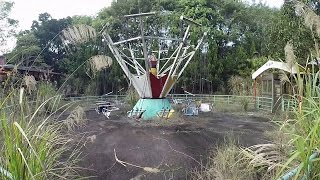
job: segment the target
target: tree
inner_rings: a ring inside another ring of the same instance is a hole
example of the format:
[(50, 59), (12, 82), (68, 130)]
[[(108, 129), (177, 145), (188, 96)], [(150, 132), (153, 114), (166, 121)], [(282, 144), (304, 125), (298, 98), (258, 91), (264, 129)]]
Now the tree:
[(298, 16), (295, 9), (295, 3), (291, 1), (286, 0), (281, 10), (276, 19), (270, 28), (270, 34), (272, 41), (270, 44), (270, 49), (269, 54), (274, 58), (279, 58), (284, 59), (284, 47), (286, 46), (287, 42), (291, 41), (296, 51), (295, 52), (298, 58), (299, 57), (298, 61), (304, 61), (308, 57), (310, 52), (309, 48), (313, 46), (313, 40), (312, 35), (310, 30), (304, 26), (304, 22), (302, 17)]
[[(180, 0), (176, 7), (176, 14), (183, 14), (192, 18), (206, 27), (209, 33), (207, 39), (206, 47), (202, 48), (203, 55), (195, 57), (189, 66), (197, 68), (197, 70), (192, 70), (197, 72), (197, 77), (190, 77), (189, 68), (185, 74), (186, 78), (197, 79), (197, 83), (201, 90), (203, 85), (202, 78), (205, 78), (212, 82), (213, 86), (213, 90), (217, 90), (221, 84), (226, 84), (227, 80), (233, 75), (240, 75), (247, 76), (251, 74), (251, 61), (248, 60), (258, 55), (263, 56), (267, 56), (269, 52), (269, 45), (271, 41), (268, 28), (273, 22), (278, 10), (270, 8), (260, 4), (250, 6), (240, 1), (227, 0), (225, 1), (215, 0), (211, 1), (207, 0), (199, 0), (195, 1), (187, 0)], [(198, 66), (192, 66), (192, 62), (198, 64)]]
[[(0, 2), (0, 46), (2, 47), (6, 47), (8, 38), (12, 36), (15, 32), (15, 28), (18, 22), (16, 20), (9, 18), (9, 13), (10, 13), (13, 6), (13, 2), (1, 1)], [(0, 54), (5, 52), (8, 51), (4, 48), (0, 49)]]
[(17, 35), (17, 39), (16, 46), (13, 50), (13, 51), (9, 53), (7, 57), (10, 61), (11, 63), (15, 64), (19, 64), (25, 66), (39, 66), (43, 68), (47, 66), (46, 65), (41, 54), (41, 48), (39, 44), (39, 41), (35, 36), (33, 32), (27, 30), (22, 32)]
[(64, 58), (67, 52), (62, 43), (59, 37), (59, 35), (63, 29), (71, 25), (72, 20), (71, 17), (69, 17), (61, 19), (53, 19), (50, 14), (46, 13), (44, 13), (39, 15), (38, 21), (33, 21), (33, 23), (31, 27), (31, 30), (37, 39), (38, 39), (40, 48), (42, 49), (42, 55), (46, 64), (54, 68), (55, 71), (59, 71), (58, 62)]
[[(69, 74), (78, 69), (71, 82), (76, 82), (80, 93), (90, 91), (86, 89), (97, 89), (96, 93), (104, 93), (112, 91), (117, 91), (128, 84), (118, 64), (114, 63), (111, 69), (104, 70), (91, 79), (86, 73), (85, 66), (78, 68), (87, 61), (89, 57), (99, 54), (114, 57), (106, 45), (97, 36), (97, 41), (88, 42), (80, 45), (72, 45), (67, 51), (58, 37), (61, 30), (71, 25), (84, 24), (92, 26), (99, 32), (104, 28), (108, 31), (114, 41), (119, 41), (124, 39), (136, 37), (139, 31), (138, 24), (134, 19), (124, 19), (122, 15), (154, 11), (161, 12), (155, 16), (147, 17), (145, 23), (146, 35), (177, 37), (181, 35), (181, 28), (186, 28), (180, 21), (179, 17), (183, 15), (201, 24), (202, 27), (193, 26), (190, 37), (193, 44), (204, 31), (208, 31), (208, 36), (200, 49), (195, 55), (174, 89), (179, 90), (182, 86), (195, 93), (204, 90), (203, 92), (215, 91), (222, 85), (224, 86), (232, 75), (250, 76), (252, 69), (261, 63), (253, 60), (262, 57), (266, 57), (271, 54), (275, 57), (280, 57), (283, 49), (282, 44), (287, 41), (278, 32), (283, 32), (282, 25), (289, 24), (289, 18), (279, 22), (283, 16), (287, 16), (292, 9), (271, 9), (261, 4), (256, 4), (251, 6), (240, 1), (228, 0), (141, 0), (119, 0), (113, 2), (111, 6), (101, 10), (96, 17), (80, 16), (69, 17), (62, 19), (53, 19), (48, 13), (40, 14), (38, 20), (33, 23), (30, 34), (26, 33), (19, 37), (16, 52), (22, 52), (18, 49), (27, 45), (36, 48), (27, 53), (29, 57), (38, 52), (37, 45), (43, 51), (41, 60), (59, 72)], [(286, 30), (285, 37), (296, 35), (293, 29), (289, 26)], [(160, 45), (156, 42), (147, 44), (152, 49), (156, 49)], [(169, 52), (173, 49), (169, 46), (176, 44), (164, 43)], [(319, 4), (311, 0), (315, 7)], [(29, 58), (28, 62), (36, 63)], [(133, 48), (137, 44), (131, 43)], [(219, 89), (227, 89), (225, 86)]]
[[(135, 0), (128, 1), (120, 0), (112, 3), (110, 7), (103, 9), (93, 21), (93, 25), (99, 30), (106, 24), (108, 24), (108, 30), (112, 37), (116, 41), (121, 40), (125, 37), (135, 37), (135, 34), (127, 34), (129, 29), (131, 30), (137, 27), (134, 24), (127, 21), (129, 25), (125, 27), (124, 19), (120, 19), (123, 15), (156, 10), (164, 12), (168, 11), (171, 13), (166, 16), (158, 16), (147, 19), (146, 26), (151, 30), (146, 33), (153, 33), (160, 34), (165, 28), (167, 36), (175, 37), (179, 35), (183, 26), (179, 23), (179, 17), (183, 15), (196, 21), (204, 26), (208, 33), (207, 39), (200, 51), (194, 57), (176, 87), (183, 87), (188, 84), (193, 87), (185, 87), (198, 92), (203, 86), (207, 86), (211, 80), (214, 91), (218, 88), (219, 84), (226, 84), (228, 78), (234, 75), (250, 75), (251, 71), (251, 61), (247, 60), (257, 56), (267, 56), (269, 53), (269, 45), (271, 41), (269, 28), (273, 22), (278, 12), (278, 10), (267, 7), (261, 4), (250, 6), (240, 1), (228, 0), (224, 1), (220, 0), (180, 0), (176, 1), (170, 0), (157, 1)], [(191, 41), (196, 41), (203, 28), (197, 27), (193, 27), (191, 35)], [(210, 80), (204, 83), (203, 78)]]

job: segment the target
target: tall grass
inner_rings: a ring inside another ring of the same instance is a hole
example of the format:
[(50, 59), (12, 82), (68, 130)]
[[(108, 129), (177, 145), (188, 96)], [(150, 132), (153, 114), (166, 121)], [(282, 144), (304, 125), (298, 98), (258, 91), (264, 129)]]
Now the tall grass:
[(298, 105), (294, 111), (294, 118), (290, 119), (286, 121), (281, 124), (281, 130), (289, 134), (291, 138), (290, 142), (293, 146), (293, 150), (290, 154), (290, 156), (282, 169), (282, 173), (284, 173), (284, 170), (289, 167), (291, 168), (295, 167), (299, 168), (294, 178), (297, 179), (305, 178), (309, 179), (320, 178), (320, 167), (319, 158), (312, 160), (309, 157), (315, 152), (319, 151), (320, 143), (320, 99), (319, 75), (319, 71), (314, 71), (315, 67), (312, 67), (313, 70), (307, 67), (303, 67), (299, 66), (298, 74), (292, 76), (294, 77), (291, 83), (294, 85), (294, 94), (293, 98), (297, 103)]
[[(228, 83), (229, 91), (234, 95), (244, 96), (248, 96), (251, 95), (251, 80), (248, 80), (248, 78), (243, 78), (239, 76), (231, 76), (228, 81)], [(250, 99), (249, 99), (246, 97), (241, 97), (240, 99), (240, 103), (244, 111), (247, 111), (249, 106)]]
[(26, 179), (73, 179), (78, 178), (76, 164), (79, 154), (79, 147), (74, 147), (74, 139), (65, 130), (66, 128), (62, 122), (55, 121), (53, 117), (58, 109), (50, 109), (54, 111), (51, 114), (39, 113), (45, 109), (45, 105), (53, 101), (52, 104), (56, 104), (58, 100), (55, 95), (47, 99), (37, 98), (38, 102), (28, 103), (29, 97), (25, 96), (23, 88), (21, 91), (13, 90), (1, 104), (0, 111), (0, 145), (1, 149), (0, 154), (0, 179), (13, 179), (17, 180)]
[(230, 139), (231, 137), (229, 136), (227, 141), (225, 141), (223, 145), (211, 150), (209, 153), (209, 157), (205, 165), (199, 170), (194, 171), (191, 175), (191, 179), (213, 180), (211, 179), (222, 180), (257, 180), (255, 179), (265, 180), (274, 179), (275, 175), (277, 162), (270, 161), (271, 157), (275, 159), (278, 158), (278, 154), (275, 153), (273, 154), (269, 152), (274, 152), (274, 146), (269, 144), (265, 144), (257, 146), (253, 146), (248, 148), (240, 148), (234, 140)]
[[(296, 172), (294, 175), (293, 179), (320, 179), (320, 164), (319, 162), (320, 158), (310, 159), (311, 155), (316, 152), (319, 152), (320, 144), (320, 90), (319, 83), (320, 81), (319, 66), (313, 65), (300, 66), (300, 65), (293, 61), (295, 57), (293, 48), (286, 48), (286, 57), (299, 72), (296, 74), (289, 74), (290, 77), (281, 78), (292, 84), (293, 98), (298, 105), (294, 111), (294, 117), (281, 123), (281, 130), (290, 135), (290, 143), (294, 149), (289, 154), (289, 158), (283, 167), (281, 173), (279, 173), (279, 177), (289, 169), (296, 168)], [(318, 38), (320, 38), (320, 17), (315, 14), (310, 8), (302, 3), (297, 2), (296, 9), (305, 21), (305, 25), (310, 28), (312, 34), (313, 34), (315, 46), (310, 57), (311, 61), (315, 60), (317, 61), (320, 57), (320, 50), (318, 44)], [(306, 60), (307, 65), (310, 60)]]
[[(77, 107), (73, 116), (71, 115), (64, 121), (57, 120), (58, 112), (63, 112), (71, 106), (70, 104), (61, 105), (61, 96), (57, 94), (56, 88), (51, 84), (47, 82), (37, 83), (33, 76), (25, 76), (24, 82), (18, 80), (12, 84), (12, 80), (17, 77), (12, 74), (7, 79), (4, 84), (5, 89), (2, 90), (7, 94), (1, 95), (0, 104), (0, 179), (28, 180), (31, 179), (41, 180), (52, 179), (76, 179), (79, 177), (78, 173), (79, 168), (75, 166), (80, 154), (81, 141), (70, 133), (74, 128), (84, 124), (84, 119), (77, 115), (83, 115), (83, 109)], [(58, 33), (51, 41), (60, 35), (60, 37), (67, 47), (72, 44), (82, 43), (89, 40), (96, 38), (96, 33), (94, 29), (84, 25), (80, 25), (68, 28)], [(25, 85), (28, 91), (27, 96), (23, 89), (17, 90), (21, 83)], [(36, 60), (41, 54), (45, 48), (37, 55)], [(77, 70), (88, 61), (86, 61), (75, 70)], [(108, 67), (112, 62), (109, 58)], [(73, 72), (68, 79), (74, 74)]]
[[(320, 35), (320, 17), (308, 7), (302, 3), (297, 2), (296, 11), (305, 21), (306, 26), (310, 28), (314, 39), (315, 46), (309, 59), (307, 59), (304, 66), (299, 65), (296, 61), (297, 57), (294, 53), (294, 48), (290, 42), (285, 48), (286, 61), (291, 67), (295, 66), (297, 73), (282, 74), (281, 80), (291, 85), (293, 94), (292, 98), (298, 106), (294, 109), (293, 116), (278, 122), (280, 125), (280, 134), (285, 135), (286, 142), (281, 140), (279, 144), (263, 144), (257, 145), (241, 150), (237, 147), (233, 145), (224, 147), (218, 150), (214, 155), (209, 157), (209, 163), (204, 170), (196, 174), (196, 179), (278, 179), (288, 172), (294, 172), (290, 179), (320, 179), (320, 107), (320, 79), (319, 62), (314, 63), (317, 65), (307, 65), (310, 59), (318, 61), (320, 57), (319, 41)], [(237, 93), (242, 91), (243, 85), (239, 79), (233, 78), (229, 83)], [(318, 156), (314, 158), (310, 158), (314, 154)], [(260, 168), (252, 170), (252, 166)], [(283, 137), (278, 135), (278, 139)]]

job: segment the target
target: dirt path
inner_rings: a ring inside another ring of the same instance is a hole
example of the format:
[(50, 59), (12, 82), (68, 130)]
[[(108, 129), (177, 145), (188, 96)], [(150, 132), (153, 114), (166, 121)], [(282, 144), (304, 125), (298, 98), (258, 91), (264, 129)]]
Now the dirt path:
[[(106, 119), (103, 115), (99, 115), (94, 111), (89, 111), (86, 113), (89, 121), (86, 127), (78, 131), (81, 132), (87, 132), (86, 135), (88, 141), (83, 149), (84, 157), (80, 164), (83, 167), (93, 169), (80, 172), (84, 175), (95, 176), (90, 179), (113, 179), (118, 180), (135, 178), (138, 179), (186, 179), (188, 173), (194, 168), (199, 167), (199, 163), (204, 160), (209, 149), (223, 143), (224, 138), (231, 133), (238, 139), (241, 145), (246, 146), (266, 142), (263, 133), (266, 130), (272, 128), (267, 119), (250, 116), (242, 116), (238, 117), (234, 115), (214, 112), (210, 113), (201, 114), (197, 117), (185, 117), (182, 124), (165, 127), (161, 126), (155, 127), (143, 122), (137, 122), (124, 116), (122, 112), (118, 112), (112, 115), (111, 120)], [(140, 168), (129, 166), (125, 167), (115, 161), (114, 151), (115, 149), (118, 158), (123, 161), (144, 167), (158, 168), (161, 172), (155, 173), (147, 172)]]

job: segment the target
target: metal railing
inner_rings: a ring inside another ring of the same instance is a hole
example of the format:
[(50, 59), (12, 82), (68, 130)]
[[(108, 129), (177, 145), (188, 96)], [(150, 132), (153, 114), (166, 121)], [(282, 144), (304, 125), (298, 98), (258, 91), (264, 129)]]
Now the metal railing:
[(272, 98), (262, 97), (247, 96), (227, 95), (217, 95), (197, 94), (192, 95), (186, 94), (172, 94), (167, 96), (170, 98), (185, 100), (199, 100), (211, 103), (213, 103), (213, 105), (218, 104), (233, 105), (237, 105), (241, 106), (246, 103), (250, 109), (262, 110), (271, 112), (273, 108), (272, 103), (273, 105)]
[(274, 100), (270, 97), (252, 96), (248, 96), (226, 95), (219, 95), (197, 94), (191, 95), (189, 94), (172, 94), (168, 95), (168, 98), (182, 99), (180, 100), (187, 99), (196, 100), (200, 100), (208, 102), (215, 104), (219, 103), (230, 104), (234, 105), (244, 103), (248, 103), (248, 106), (257, 110), (259, 110), (271, 112), (278, 110), (285, 111), (292, 111), (297, 107), (297, 103), (295, 99), (291, 98), (285, 97), (280, 98), (279, 102), (278, 102)]
[[(219, 95), (197, 94), (169, 94), (166, 98), (172, 99), (176, 99), (182, 101), (192, 100), (197, 101), (202, 101), (215, 104), (237, 105), (241, 105), (245, 100), (247, 104), (248, 102), (248, 106), (257, 110), (270, 111), (270, 113), (273, 109), (272, 103), (273, 104), (272, 98), (264, 97), (245, 96), (227, 95)], [(124, 95), (109, 95), (107, 96), (90, 96), (74, 97), (70, 97), (64, 98), (64, 100), (75, 101), (101, 101), (108, 100), (106, 101), (120, 100), (118, 101), (124, 100), (126, 96)]]
[(269, 97), (257, 97), (255, 98), (256, 100), (256, 109), (259, 110), (269, 111), (272, 112), (273, 110), (273, 99)]
[(293, 111), (297, 106), (297, 101), (293, 99), (282, 98), (281, 106), (281, 110), (284, 111)]
[(104, 96), (88, 96), (72, 97), (67, 97), (63, 98), (63, 100), (76, 101), (95, 101), (112, 100), (122, 100), (127, 96), (123, 95), (106, 95), (108, 96), (102, 95)]
[[(272, 112), (276, 109), (284, 111), (293, 111), (297, 107), (297, 103), (294, 99), (284, 98), (280, 98), (280, 103), (274, 103), (271, 97), (248, 96), (226, 95), (220, 95), (198, 94), (170, 94), (166, 97), (169, 99), (173, 99), (183, 101), (191, 101), (189, 100), (197, 101), (201, 101), (211, 103), (214, 105), (218, 104), (229, 105), (236, 105), (240, 106), (246, 102), (250, 109), (260, 110), (263, 111)], [(65, 97), (61, 100), (70, 101), (82, 101), (86, 102), (97, 101), (124, 101), (127, 95), (103, 95), (101, 96), (92, 96), (70, 97)], [(274, 104), (278, 104), (278, 108), (274, 108)]]

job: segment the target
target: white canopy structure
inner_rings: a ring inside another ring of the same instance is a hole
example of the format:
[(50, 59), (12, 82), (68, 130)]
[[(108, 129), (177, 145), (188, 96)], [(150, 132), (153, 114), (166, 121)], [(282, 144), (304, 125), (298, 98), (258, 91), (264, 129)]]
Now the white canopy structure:
[[(141, 98), (165, 98), (183, 72), (202, 43), (207, 33), (205, 31), (196, 44), (191, 44), (189, 37), (190, 37), (191, 25), (201, 26), (201, 25), (183, 16), (180, 17), (181, 21), (187, 24), (187, 27), (182, 37), (178, 38), (163, 37), (157, 36), (150, 36), (146, 35), (143, 18), (156, 15), (156, 12), (152, 12), (148, 13), (133, 14), (124, 16), (126, 18), (139, 18), (140, 30), (138, 37), (132, 37), (116, 42), (114, 42), (107, 31), (103, 32), (103, 37), (108, 46), (127, 77), (132, 83)], [(170, 41), (172, 45), (177, 41), (174, 53), (169, 53), (169, 51), (161, 48), (161, 43), (167, 43)], [(155, 50), (151, 49), (153, 44), (159, 44), (159, 49)]]
[(267, 62), (252, 74), (252, 79), (255, 79), (265, 71), (269, 69), (279, 69), (287, 72), (292, 73), (294, 74), (298, 72), (296, 66), (292, 66), (288, 64), (289, 63), (274, 61), (270, 60)]
[(199, 34), (197, 41), (191, 41), (190, 34), (195, 29), (190, 26), (197, 26), (202, 29), (200, 24), (190, 19), (183, 16), (180, 17), (182, 27), (181, 30), (183, 33), (178, 37), (169, 37), (161, 33), (157, 33), (148, 26), (144, 25), (144, 21), (150, 16), (158, 15), (156, 12), (151, 12), (147, 13), (133, 14), (124, 16), (127, 21), (132, 20), (133, 24), (138, 24), (130, 27), (127, 34), (114, 42), (107, 30), (102, 33), (104, 40), (120, 66), (131, 83), (140, 96), (140, 100), (136, 104), (131, 111), (128, 112), (128, 117), (134, 117), (138, 119), (142, 118), (146, 120), (162, 117), (168, 118), (174, 111), (169, 101), (166, 97), (183, 72), (190, 62), (202, 43), (207, 33)]

